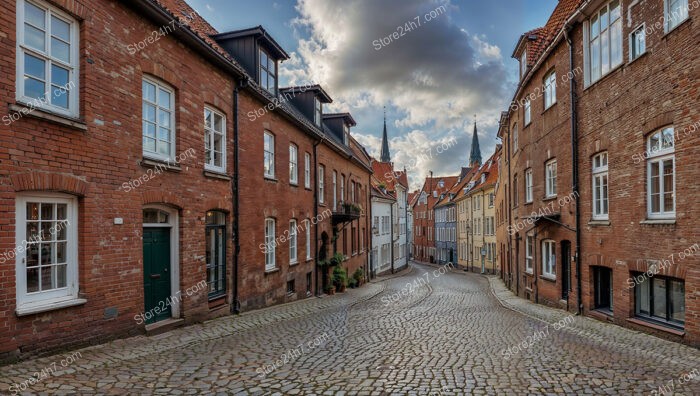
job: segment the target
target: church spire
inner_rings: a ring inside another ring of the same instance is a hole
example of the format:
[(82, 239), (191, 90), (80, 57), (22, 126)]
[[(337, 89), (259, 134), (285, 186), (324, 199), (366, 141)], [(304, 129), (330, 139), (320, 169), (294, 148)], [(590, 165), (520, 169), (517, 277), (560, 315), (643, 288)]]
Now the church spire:
[(391, 157), (390, 157), (388, 141), (386, 122), (386, 107), (384, 107), (384, 125), (382, 141), (382, 145), (380, 159), (381, 162), (387, 162), (385, 163), (391, 162)]
[(482, 162), (481, 152), (479, 144), (476, 121), (476, 117), (475, 115), (474, 127), (469, 164), (470, 167), (477, 167), (481, 166)]

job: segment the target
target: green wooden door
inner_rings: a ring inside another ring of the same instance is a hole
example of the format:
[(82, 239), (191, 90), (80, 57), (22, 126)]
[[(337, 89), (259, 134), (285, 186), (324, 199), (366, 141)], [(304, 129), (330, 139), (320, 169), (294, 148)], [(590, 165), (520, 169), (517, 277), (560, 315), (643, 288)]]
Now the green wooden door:
[(167, 319), (171, 317), (171, 308), (170, 299), (171, 293), (170, 270), (171, 261), (170, 252), (170, 228), (144, 228), (143, 246), (144, 262), (144, 279), (145, 315), (146, 323), (152, 323), (161, 320)]

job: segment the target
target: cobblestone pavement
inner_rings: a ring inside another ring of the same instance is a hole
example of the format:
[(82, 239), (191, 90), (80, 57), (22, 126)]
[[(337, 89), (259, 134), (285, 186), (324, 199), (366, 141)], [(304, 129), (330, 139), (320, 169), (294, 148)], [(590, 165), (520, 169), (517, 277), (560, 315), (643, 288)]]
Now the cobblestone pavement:
[[(136, 337), (80, 350), (80, 357), (64, 368), (59, 362), (53, 374), (26, 389), (26, 394), (134, 394), (347, 395), (582, 394), (661, 394), (659, 386), (674, 387), (675, 394), (700, 395), (700, 351), (588, 318), (574, 317), (565, 312), (537, 306), (513, 296), (498, 279), (416, 264), (401, 276), (374, 282), (345, 294), (308, 300), (212, 321), (152, 337)], [(0, 367), (0, 393), (9, 393), (10, 386), (26, 380), (35, 372), (66, 359), (68, 353)]]

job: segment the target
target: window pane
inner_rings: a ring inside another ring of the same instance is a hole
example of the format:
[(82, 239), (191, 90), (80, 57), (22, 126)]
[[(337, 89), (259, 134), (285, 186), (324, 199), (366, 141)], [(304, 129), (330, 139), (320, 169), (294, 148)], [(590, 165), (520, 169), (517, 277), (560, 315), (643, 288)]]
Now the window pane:
[(661, 183), (659, 171), (660, 163), (652, 163), (650, 167), (650, 186), (651, 204), (652, 212), (656, 213), (660, 212), (660, 181)]
[(650, 315), (650, 292), (649, 287), (651, 282), (648, 280), (646, 280), (641, 283), (636, 285), (635, 289), (636, 291), (636, 301), (637, 313), (643, 315)]
[(670, 294), (671, 301), (670, 302), (670, 320), (679, 322), (684, 323), (685, 319), (685, 309), (684, 282), (682, 281), (669, 280)]
[[(42, 80), (46, 80), (45, 71), (45, 61), (43, 60), (28, 54), (25, 54), (25, 74), (36, 78)], [(46, 91), (42, 90), (42, 94)]]
[(154, 138), (144, 137), (143, 138), (143, 145), (144, 151), (153, 152), (155, 152), (156, 146), (156, 142)]
[(611, 66), (615, 66), (619, 65), (622, 61), (622, 20), (616, 21), (611, 28), (611, 35), (610, 39), (611, 51)]
[(609, 32), (607, 31), (602, 33), (600, 38), (601, 42), (600, 47), (601, 45), (601, 74), (607, 73), (610, 69), (610, 51)]
[(667, 160), (663, 162), (664, 180), (663, 178), (664, 192), (664, 212), (674, 212), (674, 196), (673, 165), (673, 160)]
[(69, 63), (70, 61), (70, 46), (66, 43), (57, 39), (52, 37), (51, 42), (51, 56), (55, 58), (64, 62)]
[(168, 128), (170, 127), (171, 113), (158, 109), (158, 125), (162, 127)]
[(171, 95), (169, 92), (162, 89), (158, 89), (159, 94), (158, 101), (159, 106), (160, 106), (166, 109), (171, 109)]
[(652, 316), (660, 318), (666, 320), (666, 280), (662, 278), (652, 278), (653, 307)]
[(53, 204), (52, 204), (45, 203), (41, 204), (41, 220), (53, 220), (54, 218)]
[(51, 64), (51, 80), (52, 84), (62, 87), (67, 88), (69, 80), (69, 72), (67, 69)]
[(45, 32), (32, 26), (25, 24), (25, 45), (32, 48), (42, 51), (45, 51)]
[(596, 80), (600, 77), (601, 73), (600, 64), (601, 60), (600, 59), (600, 40), (601, 39), (597, 38), (592, 41), (591, 46), (591, 78)]
[(50, 266), (46, 267), (42, 267), (40, 270), (41, 276), (40, 282), (42, 291), (50, 290), (55, 288), (54, 283), (55, 279), (54, 268), (55, 267)]
[(170, 130), (166, 128), (160, 127), (158, 129), (158, 139), (163, 141), (168, 142), (170, 139)]
[(608, 178), (607, 174), (602, 176), (602, 210), (601, 214), (608, 214)]
[(45, 30), (45, 11), (39, 8), (28, 2), (25, 2), (25, 20), (33, 25), (38, 27)]
[(51, 102), (53, 105), (68, 109), (69, 105), (69, 91), (64, 88), (60, 86), (56, 86), (52, 86), (52, 91)]
[(39, 268), (27, 268), (26, 272), (27, 282), (27, 292), (30, 293), (39, 291)]
[(215, 131), (219, 132), (223, 132), (224, 130), (224, 118), (221, 116), (217, 114), (215, 114), (214, 117), (214, 126)]
[(155, 85), (152, 84), (146, 81), (143, 81), (142, 86), (142, 94), (144, 99), (149, 101), (155, 103), (156, 99), (156, 89)]
[(52, 15), (51, 22), (51, 31), (52, 35), (66, 42), (70, 42), (70, 25), (64, 21)]
[(63, 265), (59, 265), (55, 267), (56, 269), (56, 287), (59, 288), (63, 288), (67, 286), (67, 264)]

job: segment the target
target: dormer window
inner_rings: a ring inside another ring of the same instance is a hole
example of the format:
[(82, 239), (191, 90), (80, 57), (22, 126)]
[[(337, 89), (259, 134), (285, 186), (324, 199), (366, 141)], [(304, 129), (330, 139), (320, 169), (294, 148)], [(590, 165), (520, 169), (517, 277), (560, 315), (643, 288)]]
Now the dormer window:
[(345, 145), (347, 146), (349, 143), (349, 138), (350, 130), (348, 125), (346, 124), (344, 124), (343, 130), (344, 128), (343, 140)]
[(521, 56), (520, 63), (520, 75), (521, 79), (524, 77), (527, 71), (527, 50), (524, 50)]
[(314, 98), (315, 105), (314, 109), (315, 119), (315, 123), (318, 127), (319, 126), (321, 125), (322, 113), (322, 106), (321, 102), (318, 97)]
[(265, 89), (272, 94), (276, 96), (276, 86), (277, 74), (276, 61), (272, 58), (269, 55), (264, 49), (260, 49), (260, 86)]

